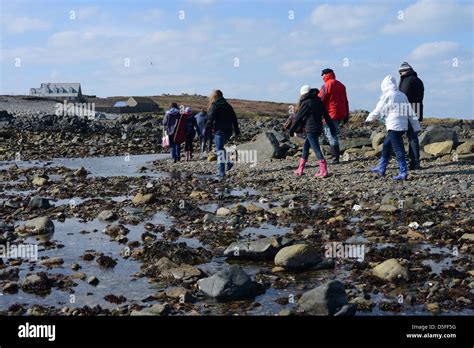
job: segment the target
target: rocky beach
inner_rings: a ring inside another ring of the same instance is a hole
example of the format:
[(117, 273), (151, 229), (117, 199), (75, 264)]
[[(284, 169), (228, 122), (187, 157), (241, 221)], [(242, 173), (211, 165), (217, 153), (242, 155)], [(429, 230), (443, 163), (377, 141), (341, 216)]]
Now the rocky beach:
[[(473, 315), (474, 271), (472, 267), (473, 241), (474, 121), (452, 119), (426, 119), (422, 125), (422, 170), (410, 172), (408, 180), (399, 182), (391, 180), (397, 166), (392, 159), (386, 178), (369, 173), (378, 160), (384, 135), (384, 126), (364, 124), (366, 111), (353, 111), (349, 122), (341, 131), (343, 154), (341, 164), (329, 165), (329, 177), (316, 179), (317, 163), (313, 153), (303, 177), (295, 177), (293, 173), (301, 152), (301, 140), (291, 137), (282, 129), (288, 105), (275, 103), (272, 115), (258, 114), (259, 102), (253, 102), (255, 114), (236, 107), (242, 135), (229, 141), (238, 151), (255, 150), (257, 155), (255, 163), (237, 162), (223, 181), (215, 180), (216, 155), (173, 163), (161, 146), (163, 112), (111, 115), (93, 119), (54, 115), (53, 101), (26, 100), (20, 97), (2, 96), (0, 102), (0, 245), (11, 252), (27, 245), (37, 248), (37, 257), (0, 257), (0, 313), (4, 315), (287, 315)], [(197, 110), (204, 101), (198, 97), (185, 101)]]

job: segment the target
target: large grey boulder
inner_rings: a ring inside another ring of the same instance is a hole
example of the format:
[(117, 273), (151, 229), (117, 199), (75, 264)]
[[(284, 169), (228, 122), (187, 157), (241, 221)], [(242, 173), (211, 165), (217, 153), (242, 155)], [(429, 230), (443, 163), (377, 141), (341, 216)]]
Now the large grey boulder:
[(420, 148), (424, 148), (424, 146), (429, 144), (443, 142), (448, 141), (452, 141), (455, 149), (459, 143), (458, 136), (456, 130), (449, 128), (434, 125), (428, 127), (419, 137)]
[(39, 217), (29, 220), (22, 226), (17, 229), (18, 233), (39, 234), (50, 234), (54, 233), (54, 223), (49, 217), (45, 216), (43, 217)]
[(253, 297), (259, 293), (259, 285), (251, 280), (251, 279), (239, 265), (232, 265), (227, 269), (221, 270), (210, 277), (204, 278), (198, 281), (198, 287), (204, 294), (222, 301), (244, 299)]
[(240, 259), (272, 259), (277, 253), (280, 249), (291, 244), (293, 240), (283, 237), (269, 237), (256, 240), (248, 241), (241, 241), (235, 242), (229, 245), (224, 252), (224, 256), (231, 258)]
[(338, 315), (338, 313), (349, 315), (353, 314), (353, 312), (344, 307), (348, 304), (348, 301), (344, 286), (340, 281), (334, 280), (317, 287), (303, 294), (298, 301), (297, 306), (298, 310), (308, 314), (314, 315), (329, 316)]
[(323, 260), (321, 256), (317, 250), (308, 245), (304, 244), (296, 244), (294, 245), (288, 246), (281, 249), (276, 255), (274, 259), (275, 265), (289, 269), (303, 269), (312, 267), (317, 265)]
[[(256, 157), (258, 161), (275, 158), (280, 158), (280, 146), (278, 140), (272, 132), (265, 132), (256, 136), (255, 140), (247, 143), (242, 144), (236, 147), (237, 152), (242, 151), (256, 151)], [(251, 155), (255, 158), (254, 154)]]
[(372, 271), (373, 275), (381, 279), (388, 281), (395, 281), (401, 279), (408, 279), (408, 271), (407, 267), (400, 264), (397, 259), (392, 258), (385, 261), (381, 263), (374, 267)]
[(284, 133), (274, 130), (272, 130), (268, 132), (272, 134), (273, 134), (279, 143), (284, 142), (288, 140)]

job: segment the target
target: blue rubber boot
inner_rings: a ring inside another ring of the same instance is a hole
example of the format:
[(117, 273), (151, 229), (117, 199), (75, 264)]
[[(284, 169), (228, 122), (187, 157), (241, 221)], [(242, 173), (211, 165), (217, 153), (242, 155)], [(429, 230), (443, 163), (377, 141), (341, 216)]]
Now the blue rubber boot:
[(379, 174), (380, 176), (384, 176), (385, 174), (386, 168), (388, 163), (388, 159), (383, 157), (380, 158), (378, 167), (374, 168), (371, 168), (371, 172)]
[(406, 161), (404, 157), (400, 159), (397, 159), (398, 165), (399, 163), (399, 175), (393, 177), (394, 180), (406, 180), (408, 176), (408, 170)]

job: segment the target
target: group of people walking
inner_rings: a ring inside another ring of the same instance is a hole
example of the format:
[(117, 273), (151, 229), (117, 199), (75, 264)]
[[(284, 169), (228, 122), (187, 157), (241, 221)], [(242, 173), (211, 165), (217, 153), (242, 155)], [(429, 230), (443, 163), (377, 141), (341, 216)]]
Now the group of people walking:
[(226, 154), (225, 145), (234, 133), (237, 137), (240, 133), (237, 118), (234, 110), (224, 97), (222, 91), (216, 89), (209, 97), (208, 107), (195, 115), (189, 107), (184, 108), (182, 113), (176, 103), (172, 103), (166, 112), (163, 120), (163, 124), (165, 132), (166, 143), (170, 148), (171, 155), (175, 163), (181, 160), (181, 144), (185, 142), (185, 159), (190, 160), (193, 156), (193, 144), (196, 134), (199, 134), (200, 144), (201, 156), (205, 155), (205, 150), (212, 151), (212, 140), (214, 140), (217, 154), (218, 166), (218, 177), (223, 178), (226, 172), (232, 168), (233, 164)]
[(196, 114), (188, 107), (184, 108), (182, 113), (176, 103), (172, 103), (166, 112), (163, 120), (164, 130), (164, 134), (166, 138), (166, 144), (163, 145), (170, 148), (171, 156), (175, 163), (181, 160), (181, 146), (184, 141), (185, 155), (185, 161), (193, 159), (193, 142), (197, 134), (200, 141), (200, 151), (201, 157), (205, 152), (206, 147), (210, 153), (212, 150), (212, 129), (207, 125), (208, 117), (206, 108)]
[[(405, 180), (409, 174), (403, 142), (403, 134), (407, 133), (409, 144), (409, 168), (413, 170), (420, 169), (420, 161), (418, 135), (421, 129), (420, 124), (423, 118), (423, 106), (424, 88), (423, 83), (409, 64), (405, 62), (399, 68), (400, 80), (398, 86), (395, 78), (388, 74), (381, 83), (382, 94), (374, 110), (367, 116), (366, 123), (378, 120), (384, 123), (387, 131), (378, 167), (370, 169), (375, 173), (384, 176), (393, 150), (399, 166), (399, 174), (393, 178), (397, 180)], [(329, 144), (333, 164), (339, 163), (340, 155), (339, 131), (342, 126), (349, 121), (349, 105), (346, 88), (336, 77), (333, 69), (324, 69), (321, 74), (323, 83), (320, 89), (305, 85), (300, 88), (300, 97), (295, 110), (285, 125), (291, 136), (297, 135), (305, 139), (298, 167), (294, 172), (298, 177), (302, 175), (309, 157), (309, 149), (314, 150), (320, 168), (315, 177), (326, 177), (328, 173), (327, 163), (321, 150), (319, 138), (324, 134)], [(172, 103), (163, 120), (164, 128), (172, 157), (175, 162), (180, 160), (181, 143), (185, 142), (186, 160), (192, 159), (194, 137), (198, 134), (201, 146), (201, 157), (207, 149), (212, 151), (212, 139), (214, 141), (218, 158), (218, 177), (222, 179), (233, 166), (226, 154), (225, 145), (233, 134), (240, 135), (237, 118), (234, 110), (224, 97), (222, 91), (216, 90), (209, 96), (208, 106), (195, 115), (190, 108), (179, 109), (177, 103)]]

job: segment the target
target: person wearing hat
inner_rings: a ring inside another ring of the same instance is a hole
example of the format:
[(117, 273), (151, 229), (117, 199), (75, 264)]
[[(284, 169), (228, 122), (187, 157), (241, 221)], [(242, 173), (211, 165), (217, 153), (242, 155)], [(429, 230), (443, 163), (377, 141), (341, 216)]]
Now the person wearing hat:
[(319, 168), (319, 172), (315, 174), (315, 177), (325, 177), (328, 175), (327, 164), (320, 148), (319, 141), (323, 129), (322, 118), (324, 118), (327, 126), (334, 137), (336, 134), (336, 129), (327, 111), (318, 95), (319, 91), (317, 88), (311, 89), (310, 85), (303, 85), (300, 90), (300, 99), (296, 108), (297, 113), (296, 118), (289, 130), (290, 136), (293, 136), (295, 131), (299, 128), (301, 123), (304, 122), (306, 133), (306, 140), (303, 146), (302, 156), (299, 161), (298, 169), (293, 172), (298, 176), (302, 175), (309, 156), (309, 149), (312, 148), (318, 160)]
[(327, 138), (330, 145), (330, 152), (334, 159), (333, 159), (332, 163), (339, 163), (340, 149), (338, 135), (339, 137), (339, 127), (341, 122), (346, 123), (348, 122), (349, 114), (349, 105), (345, 86), (341, 82), (337, 80), (334, 72), (332, 69), (326, 68), (321, 73), (324, 83), (320, 90), (319, 95), (329, 114), (336, 130), (336, 135), (333, 136), (328, 126), (324, 128), (326, 138)]
[[(407, 62), (403, 62), (399, 69), (400, 79), (399, 86), (399, 90), (404, 93), (407, 97), (420, 122), (423, 120), (423, 108), (424, 86), (422, 80), (417, 75), (417, 74)], [(410, 164), (409, 166), (411, 170), (415, 170), (420, 169), (420, 154), (418, 132), (414, 131), (412, 126), (409, 123), (407, 133), (409, 144), (409, 156)]]

